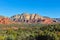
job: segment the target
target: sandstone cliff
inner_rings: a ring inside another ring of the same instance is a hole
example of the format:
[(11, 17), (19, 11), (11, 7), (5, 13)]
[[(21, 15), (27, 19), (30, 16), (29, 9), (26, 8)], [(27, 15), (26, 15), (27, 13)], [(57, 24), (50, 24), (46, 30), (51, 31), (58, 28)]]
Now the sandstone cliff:
[(37, 14), (30, 14), (24, 13), (26, 14), (20, 14), (12, 16), (11, 19), (16, 22), (20, 22), (33, 23), (41, 23), (46, 24), (50, 24), (54, 22), (51, 18), (44, 18), (44, 17)]

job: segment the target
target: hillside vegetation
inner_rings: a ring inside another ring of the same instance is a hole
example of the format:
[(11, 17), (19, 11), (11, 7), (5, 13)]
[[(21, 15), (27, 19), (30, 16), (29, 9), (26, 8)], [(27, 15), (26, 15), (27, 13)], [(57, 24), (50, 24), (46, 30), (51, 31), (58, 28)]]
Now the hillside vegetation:
[(49, 24), (51, 25), (43, 24), (30, 24), (23, 23), (19, 24), (12, 24), (6, 25), (4, 24), (0, 24), (0, 40), (60, 40), (60, 24)]

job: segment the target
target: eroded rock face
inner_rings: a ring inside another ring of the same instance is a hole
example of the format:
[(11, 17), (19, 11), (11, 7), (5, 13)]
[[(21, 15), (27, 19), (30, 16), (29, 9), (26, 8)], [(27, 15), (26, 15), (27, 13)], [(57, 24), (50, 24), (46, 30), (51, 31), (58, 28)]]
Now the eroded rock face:
[(53, 20), (49, 18), (45, 18), (42, 16), (35, 14), (28, 14), (24, 13), (26, 14), (22, 14), (16, 15), (11, 17), (12, 20), (18, 22), (24, 22), (29, 23), (27, 22), (32, 23), (44, 23), (49, 24), (53, 23)]
[(14, 23), (8, 18), (6, 18), (0, 17), (0, 24), (9, 24)]
[(15, 15), (10, 18), (2, 16), (0, 16), (0, 24), (6, 24), (17, 23), (18, 22), (19, 23), (23, 22), (28, 23), (39, 23), (46, 24), (50, 24), (56, 22), (56, 21), (48, 17), (47, 18), (36, 14), (32, 14), (24, 13), (25, 14), (21, 14)]
[[(42, 18), (40, 19), (44, 18), (36, 14), (22, 14), (20, 15), (16, 15), (11, 17), (12, 20), (14, 21), (20, 21), (24, 20), (25, 21), (29, 21), (36, 20)], [(17, 20), (17, 19), (18, 19), (19, 20)]]

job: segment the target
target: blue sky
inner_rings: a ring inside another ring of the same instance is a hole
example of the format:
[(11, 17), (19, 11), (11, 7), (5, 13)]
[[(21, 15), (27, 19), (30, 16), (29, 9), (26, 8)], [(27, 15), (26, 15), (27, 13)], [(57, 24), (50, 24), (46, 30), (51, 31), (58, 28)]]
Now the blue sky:
[(33, 14), (31, 13), (36, 13), (40, 15), (45, 16), (56, 18), (60, 18), (60, 0), (0, 0), (0, 15), (9, 16), (9, 17), (16, 14), (20, 14), (24, 12), (30, 13)]

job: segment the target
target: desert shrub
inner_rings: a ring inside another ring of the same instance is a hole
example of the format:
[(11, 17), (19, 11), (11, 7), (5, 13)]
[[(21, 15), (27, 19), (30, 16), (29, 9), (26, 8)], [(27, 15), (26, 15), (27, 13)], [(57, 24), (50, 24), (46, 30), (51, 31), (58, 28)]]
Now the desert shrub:
[[(24, 23), (20, 24), (12, 24), (8, 25), (2, 25), (0, 24), (0, 38), (2, 40), (60, 40), (59, 37), (60, 39), (60, 32), (59, 34), (60, 30), (60, 24), (53, 24), (49, 25), (45, 24), (27, 24)], [(5, 28), (10, 28), (11, 29), (6, 30), (2, 30), (1, 28), (4, 28), (4, 27), (5, 26)], [(18, 28), (17, 30), (12, 29), (13, 26), (14, 28), (14, 26)]]

